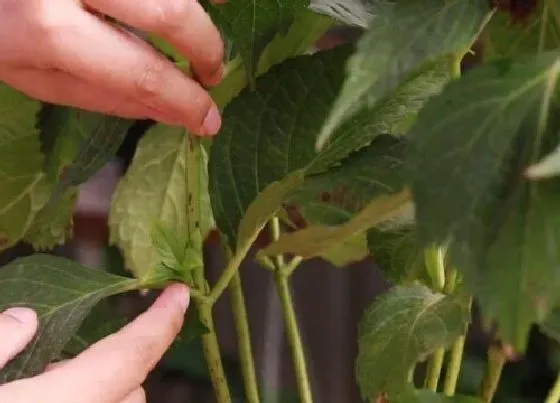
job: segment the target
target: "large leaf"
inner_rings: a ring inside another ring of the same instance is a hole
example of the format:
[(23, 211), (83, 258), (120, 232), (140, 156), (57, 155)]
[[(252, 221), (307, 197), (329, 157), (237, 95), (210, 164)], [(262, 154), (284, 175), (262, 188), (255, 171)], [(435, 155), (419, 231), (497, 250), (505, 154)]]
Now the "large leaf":
[(560, 309), (556, 308), (551, 311), (543, 322), (540, 326), (541, 330), (549, 337), (560, 343)]
[[(415, 229), (410, 225), (406, 225), (392, 230), (385, 230), (373, 229), (367, 232), (367, 239), (369, 250), (375, 263), (389, 280), (395, 284), (408, 284), (419, 279), (425, 279), (424, 251), (418, 239)], [(427, 281), (426, 284), (432, 284)]]
[(284, 234), (276, 241), (259, 252), (260, 256), (272, 256), (287, 253), (295, 254), (303, 258), (309, 258), (320, 256), (335, 247), (357, 236), (371, 228), (384, 224), (401, 215), (403, 210), (408, 209), (411, 199), (408, 189), (395, 194), (379, 196), (372, 201), (350, 220), (336, 227), (316, 225), (295, 232)]
[(374, 105), (397, 88), (400, 83), (412, 72), (431, 60), (435, 60), (445, 55), (461, 55), (466, 53), (482, 27), (489, 9), (489, 2), (485, 0), (464, 0), (458, 1), (436, 0), (403, 0), (394, 2), (384, 1), (376, 2), (372, 7), (373, 18), (369, 30), (360, 41), (356, 52), (348, 63), (348, 76), (340, 95), (322, 129), (317, 144), (321, 149), (337, 128), (346, 120), (357, 113), (365, 105)]
[(45, 255), (37, 255), (14, 261), (0, 270), (0, 312), (12, 306), (27, 306), (35, 310), (39, 316), (40, 327), (36, 337), (25, 350), (0, 371), (0, 383), (35, 375), (41, 372), (48, 363), (59, 357), (63, 348), (80, 326), (83, 320), (98, 302), (105, 297), (138, 288), (139, 282), (133, 279), (111, 275), (101, 270), (90, 269), (69, 260)]
[(245, 1), (231, 1), (224, 4), (210, 7), (209, 12), (215, 22), (223, 31), (225, 35), (232, 40), (234, 45), (242, 55), (250, 77), (254, 77), (255, 69), (261, 53), (269, 41), (271, 41), (278, 32), (287, 30), (289, 26), (297, 15), (304, 11), (309, 6), (309, 0), (249, 0)]
[(376, 0), (311, 0), (310, 8), (316, 12), (330, 16), (345, 24), (363, 28), (367, 28), (373, 16), (372, 9), (372, 3)]
[(512, 57), (516, 55), (533, 53), (556, 49), (560, 44), (560, 28), (555, 17), (555, 11), (551, 10), (550, 3), (556, 3), (556, 8), (560, 7), (560, 1), (556, 0), (530, 1), (524, 10), (522, 18), (518, 19), (506, 10), (501, 10), (495, 13), (481, 36), (484, 47), (483, 54), (485, 59), (508, 56)]
[(22, 238), (32, 223), (36, 215), (45, 204), (49, 198), (51, 187), (42, 171), (43, 163), (43, 157), (40, 151), (39, 131), (35, 128), (37, 115), (42, 105), (5, 85), (0, 83), (0, 222), (0, 250), (12, 246)]
[(449, 64), (446, 59), (425, 67), (421, 74), (415, 75), (405, 82), (394, 97), (388, 99), (373, 110), (364, 110), (353, 120), (345, 123), (338, 131), (340, 142), (334, 141), (319, 154), (315, 152), (314, 144), (316, 135), (338, 93), (338, 89), (344, 78), (344, 65), (351, 49), (343, 47), (334, 50), (296, 58), (275, 67), (258, 80), (258, 91), (245, 90), (225, 109), (222, 133), (215, 140), (211, 150), (209, 167), (212, 204), (218, 227), (228, 237), (231, 247), (235, 249), (238, 225), (248, 206), (263, 189), (272, 182), (281, 180), (295, 170), (303, 170), (307, 176), (323, 172), (355, 150), (367, 145), (376, 137), (384, 133), (401, 134), (406, 131), (409, 119), (413, 117), (427, 99), (440, 91), (443, 85), (449, 78)]
[(410, 171), (420, 237), (424, 245), (439, 244), (452, 240), (450, 253), (452, 261), (463, 273), (465, 281), (477, 297), (485, 314), (498, 320), (501, 337), (522, 351), (525, 347), (530, 324), (541, 319), (558, 298), (554, 287), (558, 286), (557, 262), (558, 228), (560, 217), (557, 207), (558, 182), (553, 181), (531, 184), (523, 175), (527, 167), (551, 151), (556, 145), (560, 124), (557, 117), (558, 104), (556, 82), (560, 70), (559, 53), (553, 52), (524, 58), (514, 61), (496, 61), (479, 68), (450, 84), (440, 96), (432, 99), (420, 114), (411, 134)]
[(45, 163), (45, 169), (52, 181), (58, 181), (52, 198), (56, 200), (60, 197), (70, 188), (82, 184), (92, 175), (96, 173), (114, 156), (124, 139), (133, 121), (91, 112), (59, 106), (49, 106), (42, 111), (40, 125), (43, 150), (46, 156)]
[(363, 398), (371, 401), (384, 393), (390, 402), (392, 394), (398, 396), (406, 386), (409, 371), (415, 363), (424, 359), (438, 348), (447, 346), (463, 333), (469, 319), (468, 305), (463, 298), (434, 293), (424, 286), (413, 286), (409, 287), (396, 287), (378, 298), (372, 306), (365, 312), (360, 324), (359, 333), (359, 352), (356, 366), (357, 378)]
[(126, 175), (120, 182), (113, 199), (110, 219), (111, 243), (119, 245), (123, 251), (127, 267), (140, 277), (156, 267), (161, 262), (157, 248), (153, 243), (152, 234), (156, 224), (160, 224), (173, 233), (185, 237), (185, 241), (190, 242), (192, 237), (204, 238), (213, 225), (213, 221), (207, 191), (207, 176), (204, 150), (199, 143), (192, 140), (183, 129), (156, 125), (140, 141), (133, 162)]

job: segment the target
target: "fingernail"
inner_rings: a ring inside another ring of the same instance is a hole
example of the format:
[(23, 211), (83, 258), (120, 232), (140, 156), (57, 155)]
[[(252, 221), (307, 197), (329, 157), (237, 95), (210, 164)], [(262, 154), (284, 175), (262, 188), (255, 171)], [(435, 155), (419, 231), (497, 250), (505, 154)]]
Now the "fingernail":
[(20, 322), (20, 323), (27, 324), (36, 322), (37, 318), (36, 312), (29, 308), (21, 307), (13, 307), (15, 308), (10, 308), (2, 313), (13, 318)]
[(220, 129), (222, 123), (220, 113), (216, 105), (214, 104), (206, 116), (203, 123), (202, 130), (204, 135), (212, 136), (217, 134)]
[(172, 294), (174, 300), (177, 305), (181, 307), (184, 314), (189, 306), (190, 296), (188, 287), (183, 284), (174, 284), (169, 287), (172, 288), (173, 296)]

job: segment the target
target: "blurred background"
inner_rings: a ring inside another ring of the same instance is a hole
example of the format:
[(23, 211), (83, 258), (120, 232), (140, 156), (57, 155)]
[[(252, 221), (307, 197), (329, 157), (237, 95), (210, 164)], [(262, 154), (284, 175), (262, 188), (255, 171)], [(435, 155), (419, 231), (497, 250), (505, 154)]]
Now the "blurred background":
[[(357, 352), (357, 326), (362, 312), (376, 297), (390, 286), (370, 259), (343, 269), (336, 268), (320, 260), (311, 260), (302, 265), (292, 277), (292, 290), (306, 352), (315, 402), (321, 403), (362, 402), (354, 378), (354, 362)], [(260, 268), (249, 255), (241, 270), (248, 309), (252, 341), (263, 401), (267, 403), (289, 403), (298, 402), (289, 346), (285, 337), (283, 320), (271, 273)], [(53, 253), (71, 258), (91, 267), (101, 267), (116, 273), (125, 273), (119, 250), (108, 246), (107, 218), (112, 194), (119, 179), (126, 171), (144, 127), (140, 125), (132, 129), (115, 159), (82, 186), (74, 220), (74, 238), (67, 244), (56, 249)], [(212, 403), (214, 399), (199, 339), (184, 335), (175, 344), (146, 382), (149, 403)], [(560, 367), (560, 348), (534, 329), (526, 356), (506, 366), (495, 402), (512, 403), (542, 402)], [(216, 325), (231, 388), (237, 402), (244, 402), (234, 325), (226, 292), (215, 308)], [(459, 389), (461, 393), (476, 393), (484, 372), (486, 351), (490, 339), (480, 330), (475, 307), (474, 321), (469, 334)], [(110, 299), (109, 310), (123, 318), (130, 319), (146, 308), (154, 299), (154, 294), (143, 295), (133, 293)], [(211, 283), (219, 276), (225, 262), (216, 236), (209, 240), (206, 250), (206, 265)], [(323, 49), (356, 38), (356, 31), (335, 29), (316, 45)], [(1, 265), (17, 257), (31, 254), (32, 250), (24, 244), (0, 254)], [(466, 60), (465, 69), (477, 60)]]

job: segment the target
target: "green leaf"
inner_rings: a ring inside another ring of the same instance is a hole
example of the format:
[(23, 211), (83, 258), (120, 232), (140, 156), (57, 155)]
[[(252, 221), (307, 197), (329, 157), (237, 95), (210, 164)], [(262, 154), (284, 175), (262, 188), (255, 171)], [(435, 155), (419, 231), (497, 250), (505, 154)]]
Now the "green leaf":
[(517, 55), (529, 54), (556, 49), (560, 44), (560, 27), (549, 4), (554, 3), (559, 11), (560, 2), (556, 0), (545, 0), (537, 2), (530, 2), (528, 6), (529, 13), (521, 20), (514, 20), (510, 13), (504, 10), (497, 11), (485, 28), (481, 37), (483, 45), (483, 55), (485, 59), (490, 59), (504, 57), (513, 57)]
[(328, 250), (319, 255), (320, 257), (326, 260), (335, 266), (342, 268), (365, 259), (369, 253), (367, 241), (365, 234), (360, 234), (356, 236), (346, 239)]
[(408, 208), (411, 200), (407, 189), (395, 194), (381, 196), (375, 199), (349, 221), (337, 227), (321, 226), (312, 226), (295, 232), (284, 234), (276, 241), (259, 252), (259, 256), (274, 256), (283, 253), (291, 253), (306, 259), (319, 256), (341, 243), (357, 236), (371, 228), (388, 222)]
[(46, 203), (50, 195), (51, 186), (42, 171), (43, 163), (43, 157), (40, 151), (39, 131), (35, 127), (37, 115), (41, 106), (39, 102), (32, 100), (8, 86), (0, 83), (0, 200), (0, 250), (10, 247), (19, 241), (29, 229), (36, 215)]
[(434, 293), (424, 286), (412, 286), (410, 287), (396, 287), (378, 298), (372, 306), (363, 315), (359, 329), (359, 351), (356, 366), (357, 379), (364, 399), (371, 401), (383, 394), (392, 402), (391, 396), (400, 394), (407, 384), (408, 373), (413, 364), (424, 359), (438, 348), (447, 346), (463, 333), (470, 317), (468, 304), (460, 297)]
[(33, 246), (35, 250), (48, 250), (62, 244), (71, 237), (73, 226), (73, 217), (74, 209), (78, 196), (78, 190), (74, 188), (65, 192), (61, 199), (57, 203), (49, 202), (39, 211), (31, 224), (24, 237), (24, 241), (29, 243)]
[(103, 300), (96, 305), (82, 323), (77, 333), (73, 335), (64, 348), (62, 354), (65, 356), (73, 357), (79, 354), (88, 348), (93, 344), (106, 337), (118, 331), (127, 324), (127, 320), (123, 317), (118, 315), (107, 301)]
[(355, 26), (363, 28), (367, 28), (373, 16), (371, 5), (375, 0), (311, 0), (310, 8), (314, 11), (332, 17), (338, 21), (347, 25)]
[(436, 60), (445, 55), (462, 55), (467, 52), (485, 22), (489, 9), (488, 0), (465, 0), (457, 1), (435, 0), (403, 0), (396, 2), (376, 2), (372, 7), (372, 14), (376, 16), (371, 22), (369, 30), (359, 42), (357, 50), (348, 63), (348, 77), (334, 106), (320, 133), (317, 144), (319, 148), (323, 148), (331, 137), (335, 138), (334, 131), (346, 120), (353, 116), (366, 105), (371, 106), (376, 105), (381, 99), (395, 91), (398, 85), (409, 75), (427, 62)]
[(282, 179), (294, 171), (302, 169), (307, 176), (323, 172), (355, 150), (368, 145), (376, 137), (384, 133), (401, 134), (407, 130), (407, 121), (412, 118), (428, 98), (440, 91), (443, 85), (449, 78), (449, 60), (441, 60), (428, 66), (405, 82), (393, 98), (388, 99), (373, 110), (364, 110), (357, 118), (345, 123), (339, 130), (340, 136), (318, 155), (315, 150), (315, 137), (337, 95), (339, 86), (344, 78), (344, 65), (351, 49), (346, 46), (331, 51), (321, 52), (311, 56), (300, 56), (273, 68), (258, 80), (259, 91), (244, 90), (224, 111), (222, 132), (215, 140), (211, 148), (209, 168), (211, 200), (218, 227), (228, 238), (232, 249), (236, 249), (236, 240), (239, 223), (249, 204), (269, 184)]
[(100, 300), (106, 297), (138, 288), (139, 284), (137, 280), (111, 275), (101, 270), (90, 269), (69, 260), (45, 255), (37, 255), (12, 262), (0, 270), (0, 312), (12, 306), (28, 306), (37, 312), (40, 324), (39, 330), (33, 342), (19, 355), (0, 371), (0, 383), (6, 382), (35, 375), (41, 372), (47, 364), (59, 356), (64, 347), (78, 329), (86, 316)]
[(550, 177), (560, 175), (560, 145), (554, 151), (548, 154), (536, 163), (528, 167), (526, 171), (526, 176), (532, 179), (545, 179)]
[(296, 16), (304, 11), (309, 6), (309, 0), (248, 0), (246, 1), (231, 1), (221, 5), (210, 6), (208, 10), (214, 21), (232, 41), (241, 54), (246, 66), (250, 79), (254, 78), (256, 66), (262, 51), (278, 32), (286, 31)]
[(478, 299), (484, 314), (490, 319), (497, 319), (501, 338), (523, 352), (531, 323), (542, 319), (558, 298), (554, 287), (558, 284), (556, 270), (558, 259), (556, 248), (560, 218), (557, 208), (558, 184), (554, 181), (532, 184), (520, 174), (556, 146), (560, 123), (556, 117), (559, 105), (557, 97), (556, 80), (560, 69), (559, 54), (555, 52), (513, 60), (502, 60), (482, 66), (449, 85), (441, 95), (432, 99), (422, 111), (411, 133), (410, 174), (416, 207), (419, 234), (423, 245), (452, 243), (450, 249), (451, 262), (462, 272), (467, 285)]
[(426, 284), (431, 284), (428, 280), (425, 274), (424, 255), (424, 251), (417, 237), (414, 227), (408, 225), (392, 230), (383, 230), (373, 229), (368, 231), (367, 235), (368, 247), (375, 263), (389, 280), (395, 284), (409, 284), (420, 279)]
[(109, 223), (111, 243), (116, 244), (123, 250), (127, 268), (131, 270), (140, 278), (160, 263), (158, 252), (152, 241), (152, 232), (155, 224), (160, 224), (173, 233), (184, 237), (190, 243), (193, 237), (203, 240), (213, 226), (213, 221), (207, 191), (207, 177), (204, 150), (198, 142), (193, 142), (183, 129), (156, 125), (146, 133), (139, 143), (133, 162), (126, 175), (119, 184), (113, 199)]
[(52, 199), (58, 200), (69, 188), (82, 184), (91, 176), (99, 171), (116, 153), (131, 126), (133, 121), (97, 113), (59, 106), (49, 106), (42, 113), (40, 124), (42, 142), (45, 153), (45, 170), (53, 182), (57, 182)]

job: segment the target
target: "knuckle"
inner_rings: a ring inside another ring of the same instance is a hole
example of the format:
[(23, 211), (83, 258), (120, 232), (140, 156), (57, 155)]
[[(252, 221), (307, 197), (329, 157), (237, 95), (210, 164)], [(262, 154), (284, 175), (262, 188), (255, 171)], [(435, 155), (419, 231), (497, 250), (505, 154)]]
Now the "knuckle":
[(143, 68), (138, 76), (136, 83), (136, 91), (142, 96), (150, 98), (154, 98), (165, 88), (165, 72), (167, 68), (167, 60), (159, 59), (152, 62)]
[(187, 23), (187, 19), (193, 6), (193, 1), (189, 0), (167, 0), (165, 1), (158, 2), (158, 4), (154, 9), (152, 19), (152, 24), (154, 28), (163, 31), (170, 31), (181, 27)]

